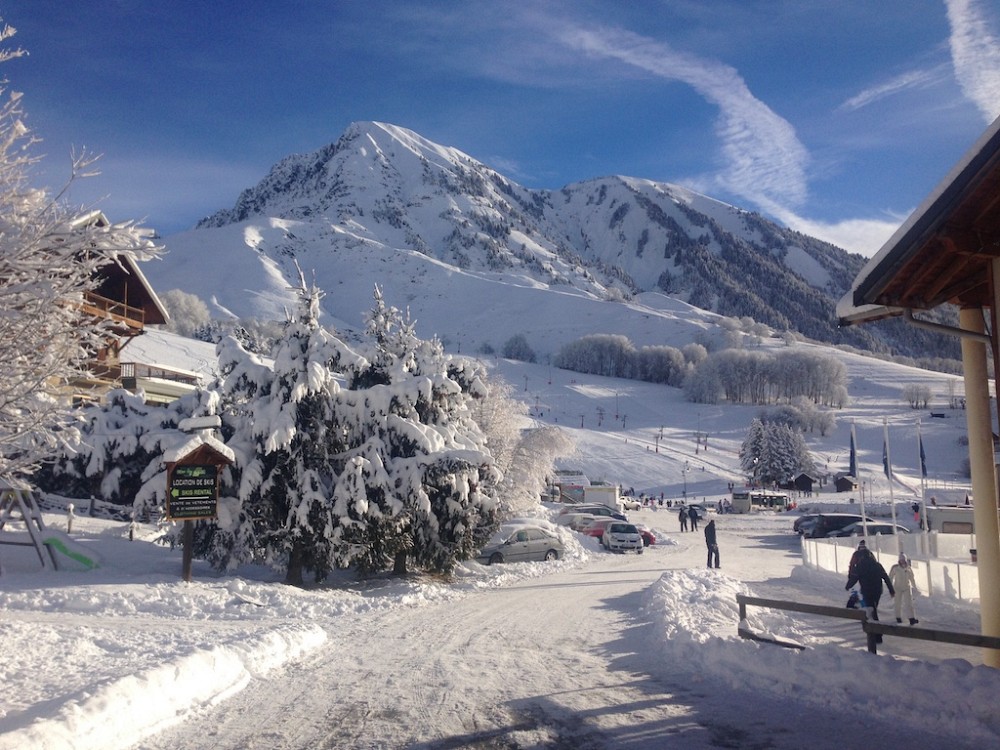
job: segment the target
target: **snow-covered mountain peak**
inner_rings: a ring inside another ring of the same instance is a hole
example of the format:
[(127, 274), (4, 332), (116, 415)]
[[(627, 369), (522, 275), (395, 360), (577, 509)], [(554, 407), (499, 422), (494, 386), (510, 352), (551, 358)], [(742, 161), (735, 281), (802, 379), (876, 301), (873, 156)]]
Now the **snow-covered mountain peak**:
[[(667, 294), (688, 305), (732, 317), (750, 317), (777, 330), (792, 329), (818, 340), (879, 349), (870, 328), (837, 330), (833, 307), (860, 269), (864, 259), (682, 186), (622, 175), (582, 181), (556, 191), (525, 188), (455, 148), (440, 145), (402, 126), (363, 120), (350, 125), (337, 140), (313, 152), (279, 160), (258, 184), (242, 192), (234, 206), (207, 217), (192, 231), (166, 239), (169, 256), (152, 274), (159, 288), (181, 288), (241, 317), (270, 317), (286, 307), (298, 275), (296, 261), (328, 292), (323, 305), (330, 317), (359, 326), (375, 283), (382, 287), (390, 304), (410, 307), (424, 334), (458, 341), (470, 322), (451, 307), (459, 298), (481, 308), (486, 319), (509, 319), (511, 335), (533, 328), (546, 343), (538, 348), (551, 353), (568, 334), (619, 333), (600, 315), (580, 316), (576, 301), (629, 302), (650, 293)], [(579, 316), (573, 325), (554, 332), (570, 314)], [(234, 268), (253, 270), (238, 283)], [(344, 289), (346, 280), (363, 280), (358, 288)], [(534, 309), (514, 310), (511, 306), (528, 304)]]

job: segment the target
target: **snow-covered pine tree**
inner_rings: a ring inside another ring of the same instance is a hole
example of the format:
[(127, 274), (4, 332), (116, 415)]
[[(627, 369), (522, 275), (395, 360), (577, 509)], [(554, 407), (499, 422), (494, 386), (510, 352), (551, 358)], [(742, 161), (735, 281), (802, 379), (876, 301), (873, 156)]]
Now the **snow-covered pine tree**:
[(763, 485), (785, 482), (802, 472), (808, 472), (814, 470), (814, 464), (801, 432), (783, 423), (764, 422), (756, 418), (752, 421), (740, 450), (739, 456), (742, 469)]
[[(84, 379), (94, 352), (105, 345), (106, 324), (82, 311), (83, 294), (97, 287), (96, 269), (114, 261), (117, 255), (128, 252), (141, 261), (158, 253), (146, 233), (128, 224), (101, 226), (69, 211), (57, 196), (29, 187), (31, 167), (38, 161), (30, 152), (35, 139), (24, 123), (20, 94), (0, 87), (0, 199), (0, 336), (0, 477), (10, 480), (55, 454), (66, 439), (74, 436), (72, 405), (65, 384)], [(83, 175), (93, 160), (84, 155), (73, 158), (71, 180)], [(25, 53), (21, 50), (0, 48), (0, 63)], [(15, 31), (7, 25), (0, 32), (0, 45), (7, 41)]]
[[(421, 569), (446, 572), (458, 561), (471, 557), (495, 526), (497, 514), (494, 488), (499, 478), (481, 432), (471, 413), (470, 402), (484, 393), (484, 374), (478, 364), (446, 357), (439, 342), (419, 340), (412, 324), (397, 308), (387, 307), (377, 287), (374, 306), (368, 317), (367, 332), (373, 340), (373, 351), (366, 366), (354, 370), (349, 391), (340, 393), (341, 423), (348, 425), (351, 448), (344, 457), (366, 472), (365, 491), (377, 507), (371, 511), (379, 520), (368, 532), (382, 541), (371, 548), (366, 565), (376, 568), (392, 561), (395, 573), (405, 573), (408, 559)], [(357, 492), (360, 481), (350, 478), (351, 487)]]
[(166, 405), (147, 405), (143, 396), (119, 389), (108, 393), (103, 403), (86, 407), (82, 412), (77, 437), (49, 464), (35, 475), (41, 490), (57, 490), (77, 498), (95, 497), (107, 502), (127, 506), (141, 517), (160, 512), (165, 502), (166, 477), (161, 455), (190, 438), (177, 427), (184, 418), (217, 414), (219, 394), (211, 390), (197, 390)]
[(300, 271), (300, 307), (294, 318), (288, 320), (270, 366), (245, 350), (235, 338), (229, 336), (218, 345), (226, 406), (224, 420), (234, 432), (228, 444), (237, 455), (239, 512), (228, 515), (230, 526), (222, 531), (245, 546), (244, 550), (285, 571), (287, 583), (301, 584), (306, 569), (321, 581), (344, 555), (344, 528), (363, 523), (367, 507), (356, 497), (334, 510), (335, 459), (345, 448), (344, 431), (339, 428), (335, 411), (339, 387), (334, 374), (347, 364), (359, 370), (364, 364), (349, 348), (319, 325), (321, 291), (314, 287), (307, 288)]
[(769, 423), (764, 426), (767, 434), (767, 445), (769, 449), (766, 459), (765, 468), (768, 480), (779, 484), (787, 482), (795, 476), (799, 470), (798, 444), (802, 441), (801, 433), (786, 424)]
[(761, 463), (765, 440), (765, 431), (763, 422), (755, 417), (751, 422), (746, 436), (741, 446), (739, 453), (740, 466), (747, 475), (754, 479), (758, 477), (762, 468)]

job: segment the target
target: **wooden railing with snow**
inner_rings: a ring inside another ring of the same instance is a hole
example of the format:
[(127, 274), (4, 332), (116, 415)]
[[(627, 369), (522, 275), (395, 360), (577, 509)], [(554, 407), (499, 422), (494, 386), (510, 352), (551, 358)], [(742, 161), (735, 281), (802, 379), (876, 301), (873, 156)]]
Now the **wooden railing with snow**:
[(757, 633), (749, 628), (746, 618), (747, 605), (861, 621), (863, 631), (866, 635), (868, 652), (877, 653), (878, 636), (893, 636), (981, 648), (1000, 649), (1000, 637), (891, 624), (868, 619), (865, 610), (755, 597), (737, 594), (740, 619), (737, 633), (743, 638), (790, 648), (805, 649), (803, 645), (767, 634)]

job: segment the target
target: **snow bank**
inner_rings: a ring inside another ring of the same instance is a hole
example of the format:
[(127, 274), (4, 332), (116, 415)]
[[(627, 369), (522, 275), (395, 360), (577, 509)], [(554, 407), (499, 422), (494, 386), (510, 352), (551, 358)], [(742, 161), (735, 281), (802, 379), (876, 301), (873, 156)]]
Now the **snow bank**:
[(229, 643), (198, 649), (151, 669), (112, 680), (90, 691), (82, 691), (67, 698), (52, 717), (37, 717), (33, 723), (0, 736), (0, 750), (18, 750), (23, 748), (73, 750), (109, 750), (112, 737), (124, 748), (184, 718), (185, 713), (195, 707), (216, 703), (243, 688), (252, 677), (261, 677), (276, 668), (322, 646), (327, 634), (316, 625), (276, 627), (266, 633), (249, 637), (243, 633)]
[[(804, 652), (743, 640), (735, 633), (739, 616), (736, 593), (755, 594), (743, 583), (714, 570), (683, 570), (667, 572), (646, 592), (643, 608), (655, 626), (646, 649), (668, 675), (683, 664), (697, 675), (708, 675), (739, 691), (758, 691), (823, 706), (825, 711), (849, 715), (859, 710), (912, 727), (926, 727), (936, 733), (974, 741), (995, 742), (1000, 730), (1000, 717), (995, 710), (995, 698), (1000, 692), (1000, 670), (957, 659), (936, 663), (890, 658), (873, 658), (865, 649), (847, 649), (841, 644), (814, 642)], [(747, 619), (754, 630), (777, 633), (804, 644), (812, 640), (807, 633), (796, 631), (795, 621), (778, 611), (750, 609)]]

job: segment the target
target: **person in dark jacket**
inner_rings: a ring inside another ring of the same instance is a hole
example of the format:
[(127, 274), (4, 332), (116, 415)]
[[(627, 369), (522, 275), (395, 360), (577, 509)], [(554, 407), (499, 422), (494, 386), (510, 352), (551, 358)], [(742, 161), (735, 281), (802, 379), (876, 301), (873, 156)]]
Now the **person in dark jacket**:
[(884, 581), (888, 589), (890, 596), (895, 596), (894, 586), (884, 568), (877, 560), (872, 552), (866, 548), (861, 548), (856, 554), (856, 562), (852, 570), (850, 570), (845, 590), (850, 590), (855, 584), (859, 585), (864, 602), (871, 611), (871, 619), (878, 621), (877, 607), (882, 594)]
[(697, 531), (698, 515), (696, 509), (692, 506), (688, 508), (689, 516), (689, 522), (690, 520), (691, 531)]
[(855, 573), (858, 561), (863, 553), (867, 549), (865, 540), (860, 540), (857, 549), (853, 554), (849, 562), (848, 571), (849, 576)]
[(680, 524), (680, 531), (683, 532), (687, 531), (687, 508), (682, 506), (679, 511), (678, 517)]
[(708, 553), (707, 563), (709, 568), (713, 568), (713, 557), (714, 559), (714, 567), (719, 569), (719, 551), (717, 541), (715, 521), (713, 518), (705, 527), (704, 532)]

